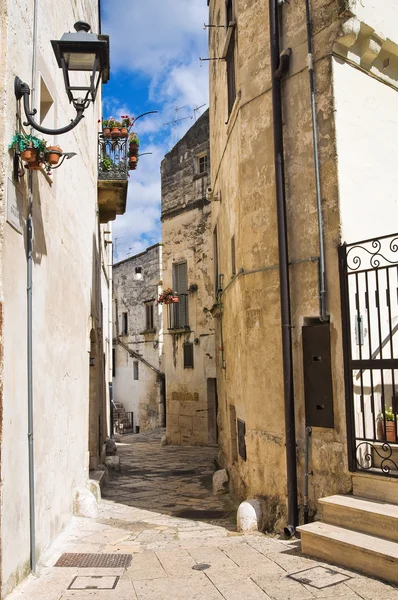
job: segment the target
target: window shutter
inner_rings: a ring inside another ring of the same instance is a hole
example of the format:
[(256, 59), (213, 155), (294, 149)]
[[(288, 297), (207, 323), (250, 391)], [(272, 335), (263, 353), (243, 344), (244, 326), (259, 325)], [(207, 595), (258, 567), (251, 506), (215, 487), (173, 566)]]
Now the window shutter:
[(184, 368), (194, 368), (194, 347), (192, 343), (185, 342), (183, 346), (184, 354)]

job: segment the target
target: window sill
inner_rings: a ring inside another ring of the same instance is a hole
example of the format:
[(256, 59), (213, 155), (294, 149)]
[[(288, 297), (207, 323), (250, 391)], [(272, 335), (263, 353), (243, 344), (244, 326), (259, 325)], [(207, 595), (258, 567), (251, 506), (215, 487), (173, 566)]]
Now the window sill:
[(204, 178), (204, 177), (208, 177), (208, 172), (206, 171), (202, 173), (198, 173), (193, 176), (193, 181)]
[(156, 333), (156, 329), (146, 329), (142, 331), (141, 330), (140, 335), (155, 335)]
[(174, 334), (189, 333), (191, 330), (189, 326), (184, 327), (172, 329), (168, 329), (168, 331), (170, 334)]

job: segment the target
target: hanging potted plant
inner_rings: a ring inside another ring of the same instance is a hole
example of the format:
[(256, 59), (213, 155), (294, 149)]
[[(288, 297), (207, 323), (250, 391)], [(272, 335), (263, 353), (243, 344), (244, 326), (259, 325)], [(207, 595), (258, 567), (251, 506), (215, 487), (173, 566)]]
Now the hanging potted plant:
[[(109, 126), (109, 119), (102, 119), (102, 132), (103, 136), (107, 138), (111, 137), (111, 130)], [(101, 119), (97, 122), (100, 123), (101, 123)]]
[(130, 130), (133, 125), (134, 121), (134, 118), (127, 115), (123, 116), (121, 116), (121, 137), (127, 138)]
[(58, 164), (59, 161), (62, 156), (62, 149), (58, 146), (47, 146), (45, 152), (45, 158), (46, 162), (53, 166)]
[(21, 156), (21, 160), (29, 164), (37, 162), (41, 159), (42, 164), (44, 156), (43, 154), (46, 149), (46, 141), (38, 138), (29, 134), (17, 133), (13, 137), (8, 149), (14, 148), (19, 149)]
[(138, 161), (138, 157), (134, 156), (129, 156), (129, 170), (136, 170)]
[(166, 304), (166, 305), (179, 302), (179, 299), (176, 292), (174, 292), (170, 287), (162, 292), (161, 293), (158, 298), (157, 303), (160, 304)]
[[(395, 415), (392, 409), (392, 407), (388, 408), (386, 407), (384, 411), (379, 413), (377, 417), (377, 438), (380, 440), (386, 439), (386, 441), (392, 442), (396, 442), (397, 438), (396, 426)], [(384, 418), (385, 420), (385, 427), (384, 429)]]
[(137, 156), (139, 147), (139, 139), (136, 133), (134, 132), (130, 134), (129, 139), (129, 155), (132, 156)]

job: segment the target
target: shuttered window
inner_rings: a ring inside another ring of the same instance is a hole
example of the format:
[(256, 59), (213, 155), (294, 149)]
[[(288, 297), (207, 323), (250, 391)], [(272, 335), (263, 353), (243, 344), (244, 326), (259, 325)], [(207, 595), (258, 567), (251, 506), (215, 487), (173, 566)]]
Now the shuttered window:
[(192, 343), (185, 342), (183, 346), (184, 362), (184, 368), (194, 368), (194, 347)]
[(127, 312), (123, 312), (122, 315), (122, 335), (126, 335), (128, 332), (128, 314)]
[(173, 291), (176, 292), (179, 298), (179, 302), (171, 305), (170, 306), (173, 313), (173, 328), (175, 329), (189, 327), (188, 312), (188, 277), (187, 262), (183, 262), (178, 264), (173, 265)]
[(139, 380), (139, 365), (138, 361), (134, 361), (133, 366), (133, 374), (134, 380)]
[(146, 316), (145, 329), (148, 330), (153, 330), (154, 328), (154, 304), (151, 302), (145, 304), (145, 312)]

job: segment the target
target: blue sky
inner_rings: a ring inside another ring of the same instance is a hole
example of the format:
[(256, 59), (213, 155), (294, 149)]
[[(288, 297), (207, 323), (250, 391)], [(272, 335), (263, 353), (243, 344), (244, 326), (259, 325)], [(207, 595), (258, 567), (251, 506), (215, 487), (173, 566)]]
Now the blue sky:
[(177, 114), (177, 118), (192, 117), (194, 107), (207, 104), (197, 113), (198, 117), (206, 109), (208, 101), (208, 62), (199, 62), (199, 57), (207, 57), (207, 33), (203, 27), (208, 18), (207, 0), (102, 0), (102, 31), (110, 36), (111, 60), (111, 77), (109, 83), (103, 87), (103, 115), (117, 117), (128, 114), (135, 117), (147, 111), (158, 110), (160, 114), (144, 117), (138, 121), (135, 129), (141, 140), (140, 152), (153, 152), (151, 156), (142, 156), (136, 171), (130, 172), (127, 212), (113, 222), (115, 262), (123, 259), (129, 254), (137, 254), (150, 245), (161, 240), (160, 205), (160, 164), (163, 157), (195, 121), (188, 119), (181, 121), (176, 128), (163, 125), (175, 119), (175, 109), (182, 107)]

